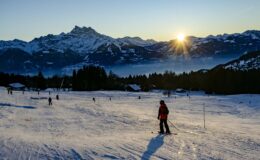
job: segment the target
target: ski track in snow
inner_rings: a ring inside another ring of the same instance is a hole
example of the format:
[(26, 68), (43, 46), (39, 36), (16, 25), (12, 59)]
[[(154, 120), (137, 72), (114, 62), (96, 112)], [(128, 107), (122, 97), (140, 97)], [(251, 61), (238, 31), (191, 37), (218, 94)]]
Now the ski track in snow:
[[(56, 93), (52, 93), (53, 101), (53, 106), (48, 106), (46, 97), (49, 97), (48, 92), (42, 92), (38, 96), (36, 92), (23, 92), (14, 91), (13, 95), (7, 95), (7, 91), (3, 88), (0, 89), (0, 159), (17, 159), (21, 160), (26, 159), (45, 159), (63, 160), (72, 159), (78, 160), (125, 159), (135, 160), (158, 159), (166, 160), (177, 159), (209, 159), (213, 160), (222, 159), (259, 159), (260, 155), (260, 95), (240, 95), (218, 96), (209, 96), (205, 95), (200, 92), (192, 92), (190, 100), (185, 94), (173, 95), (169, 98), (165, 97), (159, 92), (136, 93), (113, 91), (79, 92), (61, 92), (59, 101), (55, 100)], [(165, 136), (156, 134), (159, 128), (158, 124), (157, 115), (158, 103), (160, 99), (164, 99), (170, 110), (169, 120), (174, 123), (179, 130), (175, 129), (169, 122), (170, 129), (178, 135)], [(206, 129), (203, 128), (203, 106), (206, 106)], [(31, 99), (31, 97), (35, 97), (42, 98), (38, 100)], [(92, 97), (96, 97), (96, 103), (93, 103)], [(109, 97), (112, 97), (112, 101), (109, 101)], [(139, 101), (138, 96), (142, 97)]]

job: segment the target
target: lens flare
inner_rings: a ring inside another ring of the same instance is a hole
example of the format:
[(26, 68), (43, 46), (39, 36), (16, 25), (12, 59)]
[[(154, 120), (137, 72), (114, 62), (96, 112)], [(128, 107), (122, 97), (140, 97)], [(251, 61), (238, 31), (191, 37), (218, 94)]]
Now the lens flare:
[(183, 42), (185, 39), (185, 35), (183, 34), (179, 34), (177, 37), (177, 38), (179, 42)]
[(184, 35), (186, 34), (181, 33), (177, 35), (176, 39), (172, 41), (172, 47), (174, 51), (175, 55), (180, 56), (184, 56), (185, 58), (189, 58), (189, 49), (191, 44), (189, 38)]

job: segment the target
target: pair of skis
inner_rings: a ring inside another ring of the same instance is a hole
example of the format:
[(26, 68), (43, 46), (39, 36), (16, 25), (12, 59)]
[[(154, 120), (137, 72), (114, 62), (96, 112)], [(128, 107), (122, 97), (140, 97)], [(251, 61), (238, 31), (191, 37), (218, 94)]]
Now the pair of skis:
[[(167, 135), (177, 135), (177, 133), (160, 133), (160, 131), (158, 131), (158, 134)], [(168, 120), (173, 127), (177, 130), (179, 131), (181, 130), (177, 128), (172, 122)], [(155, 133), (153, 131), (150, 133)]]
[(179, 135), (176, 133), (160, 133), (160, 131), (159, 131), (156, 133), (154, 133), (153, 131), (150, 133), (154, 134), (165, 135), (165, 136), (172, 135)]

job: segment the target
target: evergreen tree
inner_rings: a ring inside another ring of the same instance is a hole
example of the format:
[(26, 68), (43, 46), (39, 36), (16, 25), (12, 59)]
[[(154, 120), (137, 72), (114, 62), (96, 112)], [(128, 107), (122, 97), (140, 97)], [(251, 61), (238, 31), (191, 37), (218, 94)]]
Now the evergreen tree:
[(36, 81), (37, 85), (37, 88), (40, 89), (45, 89), (46, 87), (46, 81), (42, 73), (43, 72), (39, 72), (37, 78), (37, 83)]

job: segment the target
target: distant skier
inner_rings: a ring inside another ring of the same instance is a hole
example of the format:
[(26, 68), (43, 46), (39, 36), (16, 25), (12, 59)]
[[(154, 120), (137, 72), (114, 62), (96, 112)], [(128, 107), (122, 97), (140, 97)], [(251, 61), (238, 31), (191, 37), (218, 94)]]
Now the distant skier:
[(57, 93), (56, 98), (56, 100), (59, 100), (59, 95)]
[(48, 98), (49, 106), (52, 105), (52, 98), (50, 97)]
[(141, 99), (141, 96), (138, 96), (138, 99)]
[(162, 99), (160, 102), (160, 105), (158, 113), (158, 120), (160, 120), (160, 132), (158, 133), (163, 134), (164, 134), (164, 130), (163, 125), (164, 124), (166, 130), (166, 134), (170, 134), (171, 133), (168, 126), (167, 122), (167, 118), (169, 113), (169, 111), (164, 101)]
[(171, 92), (169, 91), (167, 91), (167, 96), (170, 97), (171, 96)]
[(93, 97), (92, 99), (95, 104), (95, 98)]
[(109, 97), (110, 102), (111, 101), (111, 97)]

